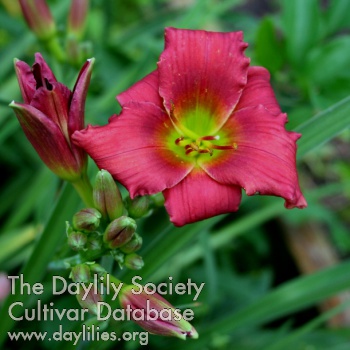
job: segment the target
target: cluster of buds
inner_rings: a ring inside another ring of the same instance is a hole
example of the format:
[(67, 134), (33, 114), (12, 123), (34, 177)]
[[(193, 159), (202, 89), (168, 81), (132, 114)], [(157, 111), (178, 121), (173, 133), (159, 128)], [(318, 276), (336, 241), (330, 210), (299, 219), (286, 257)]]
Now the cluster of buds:
[(93, 190), (93, 198), (94, 208), (86, 208), (80, 211), (73, 216), (72, 225), (67, 224), (67, 229), (68, 243), (73, 250), (79, 251), (86, 261), (110, 252), (115, 259), (121, 266), (136, 270), (143, 268), (143, 259), (135, 253), (142, 247), (142, 237), (136, 232), (137, 226), (136, 221), (131, 217), (124, 215), (126, 212), (123, 202), (122, 196), (112, 176), (105, 169), (98, 172)]
[(67, 222), (67, 229), (68, 243), (72, 249), (77, 251), (84, 252), (92, 253), (94, 256), (99, 255), (103, 247), (102, 239), (101, 235), (98, 230), (102, 216), (100, 212), (94, 208), (86, 208), (76, 213), (73, 217), (73, 226), (70, 226)]

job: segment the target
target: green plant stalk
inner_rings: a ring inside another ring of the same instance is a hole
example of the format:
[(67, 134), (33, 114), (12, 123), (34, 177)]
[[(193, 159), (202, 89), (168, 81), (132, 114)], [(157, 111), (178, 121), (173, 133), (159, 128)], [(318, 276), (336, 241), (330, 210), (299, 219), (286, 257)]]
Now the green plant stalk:
[(55, 36), (46, 41), (43, 41), (43, 44), (47, 49), (57, 60), (58, 61), (62, 63), (66, 61), (67, 60), (67, 56), (65, 52), (61, 46), (57, 37), (58, 36)]
[(93, 192), (91, 184), (86, 172), (85, 171), (82, 176), (79, 180), (72, 182), (71, 183), (75, 189), (86, 206), (86, 207), (90, 208), (94, 208), (93, 196)]

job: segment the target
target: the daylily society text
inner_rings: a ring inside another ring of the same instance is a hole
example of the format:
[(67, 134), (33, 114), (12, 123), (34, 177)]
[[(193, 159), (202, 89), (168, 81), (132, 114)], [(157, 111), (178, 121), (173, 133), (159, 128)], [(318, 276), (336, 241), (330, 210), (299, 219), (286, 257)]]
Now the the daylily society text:
[[(52, 295), (60, 295), (66, 293), (73, 295), (83, 294), (82, 298), (84, 301), (90, 292), (95, 294), (110, 295), (113, 302), (117, 298), (119, 293), (123, 286), (122, 282), (117, 284), (110, 280), (108, 275), (105, 277), (94, 274), (92, 282), (85, 283), (75, 282), (68, 282), (63, 276), (52, 276)], [(193, 295), (193, 301), (197, 300), (205, 284), (206, 283), (201, 283), (199, 286), (189, 278), (186, 283), (172, 283), (173, 277), (168, 277), (168, 282), (162, 282), (157, 285), (150, 282), (144, 285), (140, 284), (142, 280), (142, 276), (134, 276), (132, 279), (132, 283), (134, 287), (131, 292), (136, 295), (143, 293), (151, 295), (157, 293), (161, 295), (171, 295), (175, 294), (182, 295), (186, 294)], [(38, 282), (32, 285), (24, 281), (23, 275), (17, 276), (8, 276), (11, 282), (11, 294), (28, 295), (34, 294), (36, 295), (40, 295), (44, 293), (44, 286), (42, 283)]]

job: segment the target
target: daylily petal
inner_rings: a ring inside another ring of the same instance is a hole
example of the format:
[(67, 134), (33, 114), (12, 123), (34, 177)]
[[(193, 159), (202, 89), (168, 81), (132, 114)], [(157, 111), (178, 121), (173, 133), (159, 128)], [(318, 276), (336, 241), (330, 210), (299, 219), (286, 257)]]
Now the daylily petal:
[(22, 96), (24, 103), (29, 104), (31, 101), (33, 97), (36, 90), (36, 82), (33, 75), (31, 68), (28, 64), (22, 61), (15, 59), (15, 69)]
[(55, 76), (46, 62), (40, 53), (36, 53), (35, 56), (35, 63), (34, 63), (32, 68), (33, 74), (37, 84), (36, 86), (37, 90), (40, 86), (44, 86), (48, 83), (52, 84), (57, 81), (56, 77)]
[(174, 153), (166, 145), (166, 138), (172, 130), (172, 125), (167, 115), (163, 110), (151, 103), (130, 103), (124, 106), (121, 115), (110, 118), (109, 124), (102, 127), (92, 127), (73, 133), (73, 139), (76, 144), (84, 149), (94, 160), (100, 169), (107, 170), (130, 191), (131, 198), (140, 195), (153, 194), (175, 185), (183, 179), (193, 168), (193, 161), (187, 162), (178, 159)]
[(92, 70), (95, 60), (94, 58), (87, 60), (81, 69), (72, 92), (72, 97), (70, 102), (69, 113), (69, 130), (70, 134), (77, 130), (81, 130), (84, 126), (84, 113), (85, 103), (92, 72)]
[[(94, 65), (95, 59), (93, 58), (88, 60), (83, 66), (80, 71), (75, 85), (73, 89), (72, 95), (70, 101), (68, 123), (68, 129), (69, 135), (72, 135), (76, 130), (80, 130), (84, 128), (85, 106), (86, 98), (91, 77), (93, 65)], [(87, 158), (86, 154), (83, 150), (72, 143), (71, 146), (72, 150), (76, 157), (78, 162), (82, 165), (86, 162)]]
[(51, 89), (49, 90), (45, 87), (39, 88), (35, 93), (31, 102), (31, 106), (39, 110), (50, 118), (53, 122), (59, 126), (63, 134), (65, 135), (67, 140), (69, 140), (68, 129), (68, 111), (71, 92), (66, 86), (60, 83), (56, 82), (51, 86)]
[(221, 184), (214, 180), (203, 171), (195, 168), (191, 173), (184, 178), (181, 182), (172, 188), (168, 189), (163, 192), (165, 200), (165, 206), (170, 216), (170, 220), (177, 226), (182, 226), (186, 224), (194, 222), (218, 215), (237, 211), (241, 200), (241, 190), (239, 186)]
[(283, 197), (287, 208), (297, 207), (301, 208), (306, 207), (306, 202), (299, 188), (295, 157), (296, 151), (296, 140), (301, 136), (297, 133), (285, 131), (284, 125), (287, 120), (285, 114), (276, 115), (272, 114), (261, 105), (257, 107), (245, 108), (234, 113), (222, 129), (228, 135), (228, 139), (237, 144), (237, 149), (221, 151), (220, 156), (211, 161), (207, 158), (201, 158), (197, 161), (205, 171), (216, 180), (223, 184), (242, 186), (246, 191), (247, 195), (261, 194), (273, 195)]
[(159, 71), (155, 70), (136, 83), (125, 91), (119, 94), (116, 98), (122, 107), (129, 102), (149, 102), (161, 107), (163, 106), (163, 101), (159, 94), (159, 85), (158, 72)]
[(163, 97), (166, 110), (177, 120), (177, 124), (183, 124), (187, 129), (202, 123), (204, 113), (208, 118), (206, 129), (208, 133), (217, 131), (225, 122), (232, 112), (240, 97), (247, 80), (247, 74), (249, 59), (244, 56), (243, 51), (248, 45), (242, 41), (242, 32), (222, 33), (167, 28), (165, 34), (165, 49), (160, 57), (159, 68), (159, 93)]
[(235, 109), (235, 111), (248, 107), (255, 107), (261, 104), (273, 114), (280, 114), (281, 110), (279, 105), (277, 101), (273, 90), (270, 84), (270, 76), (269, 71), (262, 67), (255, 66), (253, 67), (249, 67), (248, 74), (247, 83), (243, 91), (240, 99)]
[(57, 175), (64, 179), (73, 180), (78, 176), (80, 176), (78, 166), (69, 146), (59, 127), (43, 113), (39, 110), (29, 105), (12, 102), (10, 105), (13, 109), (28, 139), (45, 164)]

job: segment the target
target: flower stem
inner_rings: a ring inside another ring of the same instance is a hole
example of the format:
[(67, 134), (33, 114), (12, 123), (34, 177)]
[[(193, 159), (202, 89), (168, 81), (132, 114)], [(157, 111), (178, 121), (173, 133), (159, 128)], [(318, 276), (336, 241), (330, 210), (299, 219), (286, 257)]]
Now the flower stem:
[(48, 51), (50, 51), (59, 62), (65, 62), (66, 60), (66, 55), (59, 42), (56, 36), (53, 37), (46, 41), (44, 41), (44, 45), (45, 45)]
[(70, 266), (74, 266), (79, 264), (82, 263), (82, 259), (80, 255), (79, 254), (74, 256), (60, 260), (51, 261), (48, 266), (48, 269), (52, 271), (53, 270), (62, 270), (67, 269), (72, 267)]
[[(112, 285), (117, 286), (122, 283), (124, 283), (112, 275), (106, 272), (103, 276), (104, 276), (104, 279), (103, 280), (105, 285), (108, 280), (110, 285), (114, 284)], [(107, 280), (107, 276), (108, 274), (109, 278)]]
[(92, 187), (88, 177), (86, 173), (84, 173), (81, 178), (73, 182), (71, 182), (73, 186), (83, 201), (86, 206), (90, 208), (92, 207), (93, 208), (94, 206), (92, 190)]

